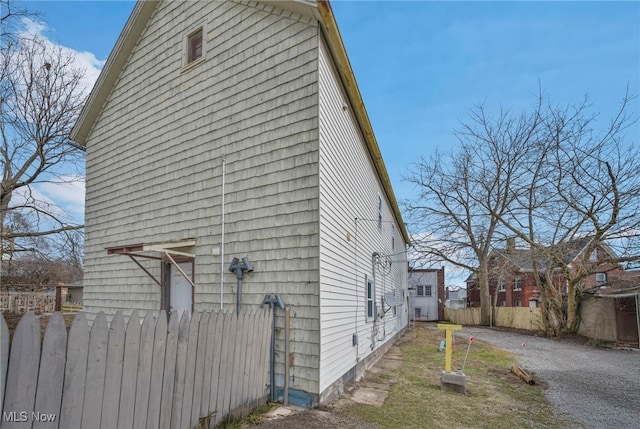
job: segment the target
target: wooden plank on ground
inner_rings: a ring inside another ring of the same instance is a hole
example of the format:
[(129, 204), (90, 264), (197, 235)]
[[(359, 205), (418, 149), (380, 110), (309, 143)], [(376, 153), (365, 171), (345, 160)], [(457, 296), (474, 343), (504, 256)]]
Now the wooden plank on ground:
[(4, 402), (4, 396), (5, 390), (9, 356), (9, 332), (7, 324), (1, 312), (0, 313), (0, 411), (2, 411), (2, 405)]
[(196, 427), (199, 423), (202, 395), (205, 357), (207, 341), (207, 334), (208, 324), (210, 316), (210, 312), (203, 312), (200, 317), (198, 334), (197, 339), (197, 347), (194, 372), (193, 393), (192, 401), (190, 427)]
[(191, 320), (189, 330), (188, 345), (186, 359), (185, 374), (184, 391), (182, 405), (181, 427), (186, 428), (191, 428), (191, 417), (193, 394), (195, 370), (195, 364), (197, 355), (197, 351), (199, 327), (199, 322), (201, 317), (201, 313), (193, 312)]
[(141, 329), (140, 344), (138, 362), (136, 390), (136, 395), (134, 413), (134, 428), (143, 428), (147, 426), (146, 420), (148, 411), (150, 388), (153, 352), (156, 322), (151, 311), (146, 313)]
[(180, 323), (179, 316), (175, 311), (170, 315), (168, 327), (163, 374), (162, 395), (161, 400), (159, 429), (171, 429), (172, 412), (174, 387), (176, 369), (176, 359), (179, 327)]
[(81, 427), (85, 385), (86, 381), (86, 375), (90, 332), (85, 313), (78, 313), (74, 318), (69, 331), (67, 346), (67, 360), (65, 368), (65, 372), (60, 419), (60, 428), (77, 428)]
[(33, 421), (33, 428), (44, 429), (53, 429), (58, 428), (62, 397), (62, 392), (64, 380), (64, 372), (66, 360), (67, 334), (66, 326), (61, 313), (56, 312), (48, 322), (43, 342), (34, 412), (40, 416)]
[(109, 331), (107, 357), (105, 372), (105, 380), (101, 421), (100, 427), (104, 429), (109, 429), (117, 427), (122, 378), (122, 373), (124, 362), (125, 332), (125, 327), (124, 318), (122, 312), (118, 311), (112, 320)]
[(97, 428), (100, 424), (103, 400), (106, 366), (108, 335), (108, 328), (104, 312), (99, 312), (93, 323), (90, 334), (85, 389), (83, 405), (82, 420), (82, 428)]
[(166, 312), (161, 310), (156, 325), (154, 339), (150, 386), (148, 411), (147, 416), (147, 427), (152, 428), (158, 428), (160, 424), (161, 405), (164, 369), (167, 337), (167, 325)]
[(133, 311), (128, 321), (125, 336), (125, 344), (120, 402), (119, 403), (118, 428), (132, 428), (134, 415), (136, 392), (136, 388), (140, 341), (141, 326), (137, 311)]
[(187, 358), (187, 351), (189, 336), (189, 326), (190, 318), (186, 311), (182, 316), (180, 323), (178, 335), (176, 358), (174, 388), (171, 418), (171, 429), (181, 429), (182, 413), (182, 399), (184, 395), (185, 385), (185, 370)]

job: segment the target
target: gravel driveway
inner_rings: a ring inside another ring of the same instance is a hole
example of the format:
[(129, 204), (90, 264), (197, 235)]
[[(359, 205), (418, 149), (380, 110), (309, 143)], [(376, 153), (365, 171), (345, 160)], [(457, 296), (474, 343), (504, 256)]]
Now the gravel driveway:
[(640, 351), (634, 350), (600, 349), (563, 340), (557, 340), (486, 328), (472, 327), (465, 327), (457, 336), (467, 339), (471, 337), (488, 342), (500, 348), (518, 354), (518, 364), (549, 385), (545, 393), (547, 397), (555, 406), (559, 414), (575, 423), (575, 427), (592, 428), (614, 428), (619, 429), (640, 428)]

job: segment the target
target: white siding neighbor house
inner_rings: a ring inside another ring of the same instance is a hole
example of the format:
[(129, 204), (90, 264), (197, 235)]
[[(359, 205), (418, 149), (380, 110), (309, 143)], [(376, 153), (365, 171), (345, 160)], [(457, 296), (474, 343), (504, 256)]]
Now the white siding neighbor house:
[(444, 267), (437, 269), (409, 269), (410, 305), (410, 313), (413, 320), (422, 321), (436, 321), (444, 319), (444, 304), (445, 300), (444, 285)]
[[(345, 382), (360, 376), (408, 326), (406, 247), (410, 241), (328, 1), (301, 0), (257, 2), (211, 1), (140, 1), (135, 7), (102, 72), (71, 136), (86, 148), (86, 196), (84, 306), (90, 320), (101, 310), (109, 316), (121, 309), (127, 316), (133, 312), (236, 310), (240, 296), (243, 312), (258, 308), (266, 295), (277, 294), (291, 309), (290, 402), (310, 406), (336, 397)], [(279, 392), (284, 384), (284, 328), (277, 332), (275, 384)], [(284, 327), (282, 311), (276, 310), (276, 325)]]

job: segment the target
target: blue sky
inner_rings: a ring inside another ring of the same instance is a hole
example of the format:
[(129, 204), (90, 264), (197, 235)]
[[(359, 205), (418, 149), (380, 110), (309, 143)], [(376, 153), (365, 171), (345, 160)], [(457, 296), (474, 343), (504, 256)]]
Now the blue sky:
[[(457, 143), (453, 134), (474, 104), (483, 103), (490, 112), (504, 107), (519, 111), (532, 105), (537, 94), (539, 82), (545, 95), (558, 104), (578, 104), (586, 94), (603, 120), (613, 115), (628, 85), (631, 96), (640, 94), (640, 2), (550, 1), (537, 2), (505, 1), (494, 2), (430, 1), (355, 1), (333, 0), (332, 5), (359, 87), (398, 199), (412, 198), (412, 187), (402, 179), (410, 165), (420, 156), (428, 156), (436, 149), (447, 150)], [(23, 4), (30, 10), (43, 12), (40, 18), (47, 26), (44, 35), (54, 42), (84, 53), (85, 58), (95, 57), (94, 65), (105, 61), (134, 6), (132, 1), (27, 1)], [(632, 142), (637, 145), (640, 138), (640, 126), (636, 124), (628, 133)], [(635, 116), (640, 115), (640, 98), (636, 98), (628, 111)]]

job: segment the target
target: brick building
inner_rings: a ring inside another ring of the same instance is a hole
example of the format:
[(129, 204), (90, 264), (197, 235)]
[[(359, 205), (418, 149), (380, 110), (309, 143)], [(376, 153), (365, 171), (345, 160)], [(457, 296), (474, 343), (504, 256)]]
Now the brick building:
[[(495, 249), (490, 256), (489, 283), (490, 294), (492, 298), (492, 305), (511, 307), (536, 307), (540, 305), (541, 298), (540, 291), (536, 285), (533, 266), (534, 258), (531, 249), (524, 249), (515, 247), (515, 238), (509, 238), (504, 249)], [(607, 260), (615, 257), (611, 249), (604, 245), (600, 246), (590, 255), (585, 255), (585, 250), (590, 241), (590, 237), (586, 237), (555, 245), (554, 250), (561, 255), (565, 263), (577, 264), (587, 258), (590, 263)], [(597, 267), (597, 272), (588, 276), (584, 282), (584, 288), (588, 289), (602, 285), (623, 275), (622, 269), (617, 264), (603, 263)], [(473, 274), (467, 278), (467, 303), (469, 307), (480, 306), (480, 293), (477, 275)], [(558, 273), (553, 280), (557, 290), (564, 294), (567, 290), (567, 281), (562, 274)], [(538, 266), (541, 267), (541, 261), (537, 260)]]

